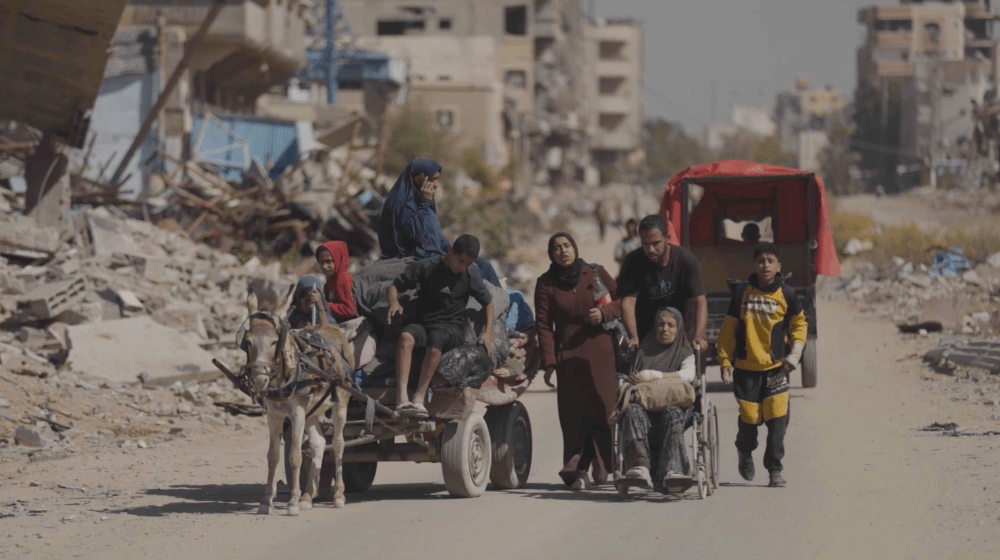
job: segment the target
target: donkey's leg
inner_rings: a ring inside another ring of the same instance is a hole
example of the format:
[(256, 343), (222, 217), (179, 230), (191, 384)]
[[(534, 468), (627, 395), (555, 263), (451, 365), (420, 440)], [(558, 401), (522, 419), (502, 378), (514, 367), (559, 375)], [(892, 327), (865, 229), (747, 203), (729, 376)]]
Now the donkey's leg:
[(276, 471), (281, 457), (281, 434), (284, 417), (276, 412), (268, 409), (267, 416), (269, 435), (269, 445), (267, 454), (268, 466), (268, 477), (264, 495), (261, 501), (258, 512), (260, 514), (269, 514), (273, 512), (273, 504), (277, 489)]
[(306, 489), (299, 501), (300, 507), (304, 510), (308, 510), (312, 508), (312, 500), (318, 495), (318, 485), (322, 464), (323, 454), (325, 446), (325, 440), (319, 428), (318, 417), (307, 419), (306, 431), (306, 435), (312, 454)]
[(347, 419), (348, 405), (350, 394), (345, 390), (338, 388), (337, 392), (338, 400), (333, 409), (333, 446), (335, 470), (334, 508), (342, 508), (345, 504), (345, 486), (343, 478), (344, 432)]
[(291, 417), (289, 461), (291, 472), (288, 476), (291, 494), (288, 504), (288, 515), (294, 516), (300, 513), (299, 501), (301, 496), (300, 476), (302, 461), (302, 442), (305, 429), (305, 408), (302, 404), (296, 402)]

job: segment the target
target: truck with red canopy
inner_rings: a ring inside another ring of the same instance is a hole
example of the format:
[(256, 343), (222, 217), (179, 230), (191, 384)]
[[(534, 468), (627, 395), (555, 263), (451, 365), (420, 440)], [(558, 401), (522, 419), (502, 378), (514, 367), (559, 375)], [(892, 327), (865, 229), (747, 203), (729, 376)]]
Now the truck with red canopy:
[(817, 382), (816, 350), (817, 328), (815, 283), (818, 275), (839, 276), (839, 264), (834, 244), (823, 181), (815, 173), (773, 165), (734, 160), (728, 160), (689, 167), (674, 175), (667, 184), (661, 204), (661, 214), (668, 223), (672, 242), (691, 250), (699, 260), (708, 298), (708, 340), (714, 346), (730, 300), (733, 281), (745, 281), (753, 271), (752, 253), (758, 241), (774, 242), (781, 252), (782, 271), (788, 284), (795, 289), (804, 307), (809, 325), (808, 338), (801, 365), (803, 387), (814, 387)]

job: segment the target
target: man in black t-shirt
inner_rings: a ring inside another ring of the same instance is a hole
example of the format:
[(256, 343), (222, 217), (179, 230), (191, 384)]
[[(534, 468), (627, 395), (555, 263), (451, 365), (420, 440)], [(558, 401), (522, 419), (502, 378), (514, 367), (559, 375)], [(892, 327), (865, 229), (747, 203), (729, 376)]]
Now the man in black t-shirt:
[(657, 310), (667, 307), (674, 307), (689, 317), (694, 314), (694, 321), (687, 321), (694, 328), (688, 334), (703, 351), (707, 351), (708, 346), (705, 336), (707, 321), (707, 299), (697, 258), (688, 250), (671, 244), (666, 223), (658, 215), (649, 215), (640, 222), (639, 231), (642, 247), (626, 255), (617, 283), (617, 296), (623, 300), (624, 322), (630, 338), (629, 346), (636, 346), (653, 327)]
[[(408, 266), (402, 275), (395, 280), (388, 290), (389, 308), (389, 323), (397, 316), (402, 316), (403, 309), (398, 300), (398, 293), (416, 289), (416, 320), (404, 327), (397, 346), (397, 372), (398, 390), (397, 411), (402, 415), (412, 417), (427, 417), (427, 411), (424, 405), (425, 396), (443, 353), (462, 344), (468, 321), (465, 314), (471, 296), (484, 307), (487, 319), (493, 316), (492, 300), (478, 269), (470, 266), (479, 256), (480, 241), (472, 235), (460, 235), (443, 256), (421, 260)], [(426, 351), (413, 401), (409, 400), (407, 388), (414, 347), (425, 347)], [(481, 339), (492, 358), (492, 324), (488, 319)]]

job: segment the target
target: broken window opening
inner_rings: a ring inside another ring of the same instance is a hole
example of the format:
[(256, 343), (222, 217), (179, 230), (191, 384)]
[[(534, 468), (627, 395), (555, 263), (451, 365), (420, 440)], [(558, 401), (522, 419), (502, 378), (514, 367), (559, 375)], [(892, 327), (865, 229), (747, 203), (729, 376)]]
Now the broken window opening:
[(625, 119), (625, 114), (603, 113), (598, 116), (598, 126), (605, 132), (615, 132), (624, 121)]
[(599, 43), (599, 56), (601, 60), (605, 60), (618, 61), (625, 60), (624, 52), (625, 48), (625, 43), (620, 41), (603, 41)]
[(601, 77), (599, 80), (599, 91), (601, 96), (615, 96), (620, 94), (622, 87), (625, 82), (625, 78), (621, 77)]
[(527, 9), (527, 5), (517, 5), (515, 6), (509, 6), (505, 7), (505, 32), (509, 35), (523, 36), (527, 35), (527, 28), (528, 24)]
[(527, 75), (525, 70), (507, 70), (505, 74), (505, 82), (506, 86), (515, 89), (520, 89), (522, 90), (527, 88)]
[(435, 125), (438, 129), (450, 132), (454, 131), (454, 124), (455, 120), (453, 110), (442, 109), (435, 112)]
[(425, 20), (379, 20), (377, 23), (377, 35), (382, 36), (405, 35), (417, 32), (422, 32), (425, 27)]

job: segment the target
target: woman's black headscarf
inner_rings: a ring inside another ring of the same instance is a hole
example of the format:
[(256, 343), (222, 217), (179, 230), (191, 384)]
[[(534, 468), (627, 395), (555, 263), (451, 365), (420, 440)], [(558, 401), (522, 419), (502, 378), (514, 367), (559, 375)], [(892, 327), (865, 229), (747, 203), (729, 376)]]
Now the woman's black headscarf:
[[(555, 278), (557, 286), (562, 289), (569, 290), (575, 288), (579, 282), (581, 270), (584, 262), (580, 257), (578, 247), (573, 237), (569, 233), (563, 232), (558, 232), (550, 237), (548, 244), (548, 254), (552, 263), (549, 268), (549, 272)], [(577, 257), (575, 261), (568, 266), (564, 267), (556, 263), (554, 256), (554, 246), (555, 240), (560, 237), (564, 237), (570, 242), (573, 247)]]

